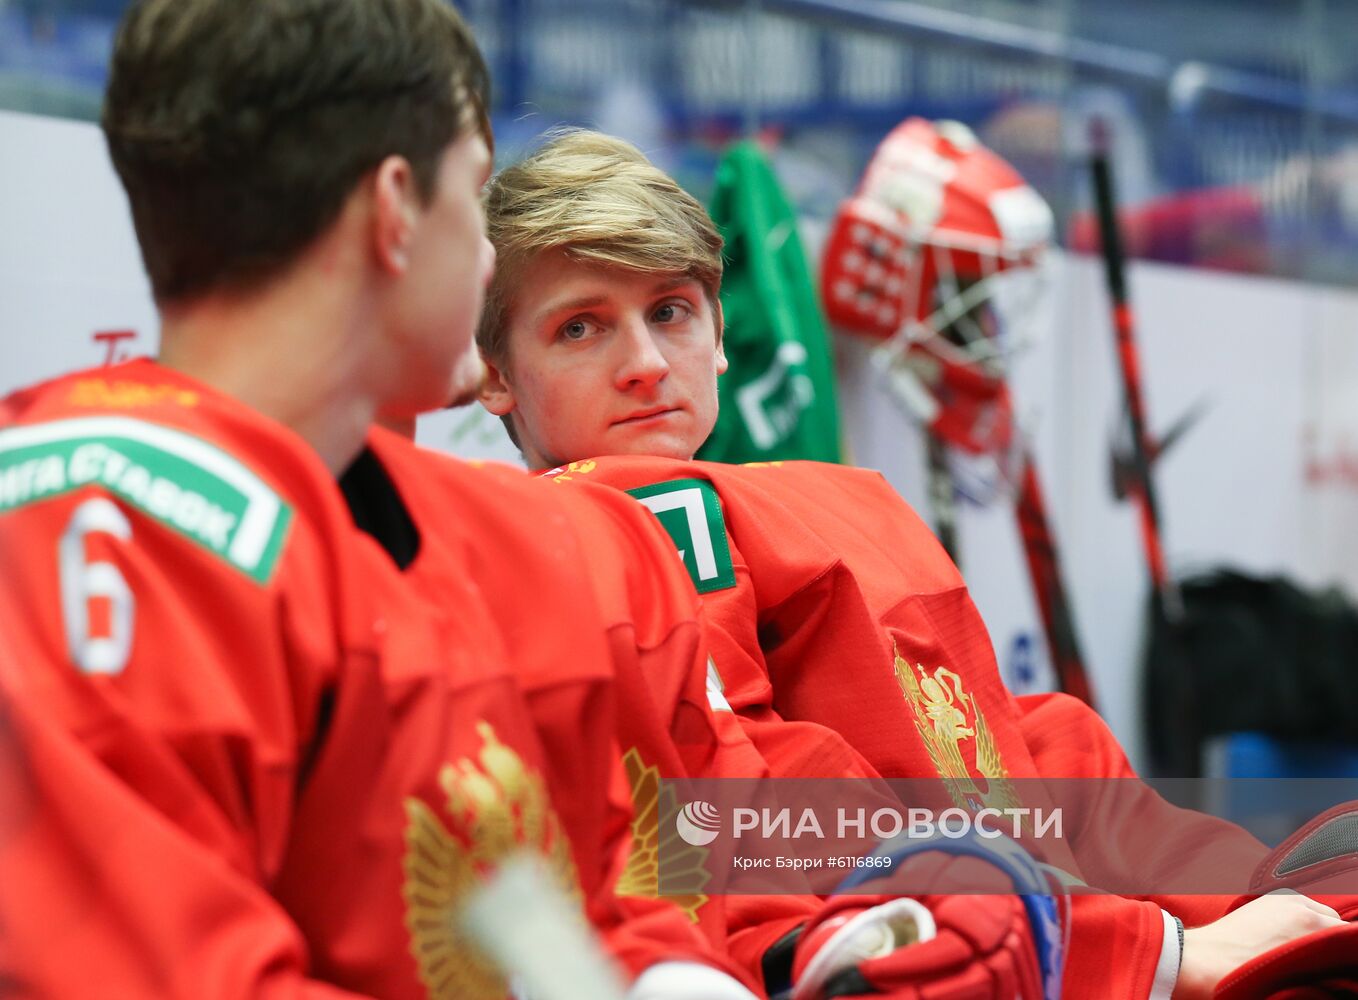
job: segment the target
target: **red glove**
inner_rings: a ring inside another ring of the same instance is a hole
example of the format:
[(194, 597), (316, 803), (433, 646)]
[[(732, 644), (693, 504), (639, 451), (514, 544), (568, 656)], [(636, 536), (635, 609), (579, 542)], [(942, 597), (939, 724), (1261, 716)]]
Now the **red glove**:
[(832, 898), (801, 935), (794, 961), (794, 1000), (881, 994), (902, 1000), (946, 1000), (950, 998), (1043, 1000), (1043, 983), (1023, 900), (1014, 895), (965, 895), (901, 898), (849, 895)]
[[(1284, 887), (1301, 892), (1335, 909), (1343, 919), (1352, 920), (1358, 915), (1358, 803), (1341, 804), (1313, 818), (1271, 852), (1257, 868), (1251, 883), (1258, 895)], [(1352, 923), (1304, 936), (1256, 957), (1223, 979), (1214, 995), (1221, 1000), (1306, 1000), (1325, 998), (1358, 998), (1358, 924)], [(1253, 893), (1236, 899), (1233, 909), (1256, 897)]]
[(1358, 802), (1348, 802), (1336, 806), (1320, 814), (1305, 824), (1269, 854), (1257, 868), (1251, 882), (1251, 888), (1262, 894), (1281, 888), (1290, 888), (1325, 902), (1347, 920), (1358, 916)]
[(1336, 998), (1358, 1000), (1358, 924), (1352, 923), (1320, 931), (1295, 940), (1256, 957), (1223, 979), (1214, 993), (1216, 1000), (1321, 1000)]
[(1281, 889), (1297, 891), (1331, 907), (1345, 920), (1358, 920), (1358, 803), (1350, 802), (1336, 806), (1310, 820), (1273, 850), (1257, 867), (1251, 879), (1251, 891), (1236, 898), (1227, 909), (1229, 913), (1259, 896)]

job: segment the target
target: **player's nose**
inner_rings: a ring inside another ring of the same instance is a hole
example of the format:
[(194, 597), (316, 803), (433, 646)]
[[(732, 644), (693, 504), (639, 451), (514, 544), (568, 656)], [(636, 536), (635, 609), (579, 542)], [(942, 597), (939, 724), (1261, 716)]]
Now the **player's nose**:
[(625, 317), (621, 322), (617, 340), (620, 352), (616, 373), (617, 388), (627, 389), (637, 385), (652, 386), (661, 381), (669, 372), (669, 364), (652, 331), (641, 316)]

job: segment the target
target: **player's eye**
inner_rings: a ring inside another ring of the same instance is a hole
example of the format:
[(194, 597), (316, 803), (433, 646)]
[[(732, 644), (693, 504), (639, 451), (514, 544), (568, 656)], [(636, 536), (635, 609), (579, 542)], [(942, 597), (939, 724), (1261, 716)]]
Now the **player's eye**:
[(599, 328), (597, 324), (587, 318), (577, 317), (568, 321), (559, 328), (558, 335), (561, 339), (572, 341), (579, 341), (589, 336)]
[(690, 306), (684, 301), (671, 300), (661, 304), (653, 311), (652, 316), (653, 321), (661, 323), (671, 323), (683, 321), (689, 317), (692, 313)]

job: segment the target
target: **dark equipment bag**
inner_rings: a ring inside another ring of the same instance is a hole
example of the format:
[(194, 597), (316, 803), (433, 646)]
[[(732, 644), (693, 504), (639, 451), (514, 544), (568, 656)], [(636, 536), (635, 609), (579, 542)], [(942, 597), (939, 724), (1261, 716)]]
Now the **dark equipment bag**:
[(1223, 568), (1185, 578), (1179, 583), (1185, 612), (1181, 621), (1169, 624), (1152, 612), (1144, 664), (1143, 714), (1155, 774), (1190, 778), (1200, 775), (1202, 742), (1213, 735), (1250, 731), (1264, 733), (1283, 740), (1358, 744), (1358, 610), (1339, 589), (1307, 591), (1281, 576), (1258, 577)]

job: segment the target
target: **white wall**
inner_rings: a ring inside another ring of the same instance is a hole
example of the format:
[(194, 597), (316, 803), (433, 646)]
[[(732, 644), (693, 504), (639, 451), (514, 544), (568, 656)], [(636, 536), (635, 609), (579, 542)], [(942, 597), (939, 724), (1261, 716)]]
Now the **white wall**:
[[(1358, 590), (1358, 294), (1309, 286), (1141, 264), (1131, 270), (1152, 428), (1159, 432), (1200, 397), (1211, 403), (1206, 416), (1162, 462), (1158, 476), (1170, 562), (1176, 572), (1219, 563), (1288, 574), (1308, 584), (1338, 582)], [(1107, 447), (1118, 412), (1117, 376), (1101, 275), (1097, 261), (1053, 255), (1043, 334), (1015, 368), (1016, 407), (1032, 432), (1082, 637), (1104, 713), (1134, 755), (1141, 742), (1136, 729), (1136, 665), (1146, 577), (1133, 508), (1111, 502)], [(66, 370), (102, 362), (108, 352), (95, 333), (129, 328), (137, 334), (119, 353), (154, 351), (156, 323), (123, 198), (94, 126), (0, 112), (0, 184), (5, 206), (0, 246), (0, 392)], [(963, 569), (992, 632), (1006, 676), (1014, 679), (1015, 644), (1036, 640), (1040, 663), (1037, 687), (1050, 683), (1012, 513), (1001, 507), (963, 510), (961, 533)], [(919, 436), (878, 388), (857, 345), (844, 344), (841, 372), (845, 427), (858, 463), (881, 468), (906, 498), (927, 512)], [(496, 421), (475, 408), (430, 417), (420, 425), (422, 442), (469, 456), (513, 459), (515, 454)]]
[(89, 124), (0, 112), (0, 324), (0, 392), (72, 368), (101, 363), (107, 357), (107, 345), (93, 336), (100, 331), (133, 330), (137, 337), (117, 342), (118, 354), (154, 352), (157, 328), (124, 197), (97, 129)]

